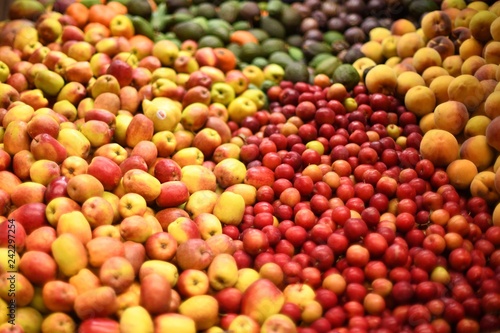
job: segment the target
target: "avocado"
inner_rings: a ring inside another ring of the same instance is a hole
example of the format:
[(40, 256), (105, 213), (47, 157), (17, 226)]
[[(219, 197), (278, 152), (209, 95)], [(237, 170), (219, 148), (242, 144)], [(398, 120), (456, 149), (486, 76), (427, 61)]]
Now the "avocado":
[(224, 47), (225, 43), (219, 38), (217, 36), (211, 35), (205, 35), (198, 40), (198, 48), (206, 47), (210, 47), (214, 48), (219, 47)]
[(178, 38), (182, 41), (188, 40), (189, 39), (197, 41), (205, 35), (205, 31), (200, 24), (192, 21), (185, 21), (187, 22), (182, 22), (175, 25), (172, 30)]
[(261, 43), (267, 39), (269, 38), (269, 34), (265, 31), (259, 28), (254, 28), (247, 30), (254, 35), (257, 39)]
[(269, 63), (275, 63), (279, 65), (284, 68), (286, 68), (289, 64), (294, 62), (293, 58), (286, 52), (282, 51), (274, 51), (268, 58)]
[(335, 70), (332, 79), (334, 83), (340, 83), (344, 85), (347, 91), (352, 90), (360, 81), (360, 76), (358, 72), (352, 65), (348, 64), (342, 64)]
[(249, 1), (244, 1), (240, 3), (239, 14), (239, 18), (253, 24), (259, 21), (261, 16), (261, 12), (259, 7), (257, 3)]
[(253, 61), (253, 59), (262, 55), (262, 48), (260, 44), (252, 43), (254, 42), (250, 42), (243, 44), (240, 49), (240, 53), (239, 58), (241, 61), (249, 63)]
[(287, 52), (287, 46), (285, 42), (281, 39), (275, 38), (269, 38), (262, 42), (262, 46), (263, 54), (265, 57), (269, 57), (269, 55), (277, 51)]
[(286, 31), (285, 28), (282, 23), (278, 20), (269, 16), (263, 16), (260, 21), (260, 28), (264, 30), (268, 33), (270, 37), (275, 37), (281, 39), (285, 39), (286, 35)]
[(281, 13), (280, 20), (283, 24), (286, 30), (295, 32), (298, 31), (302, 21), (302, 19), (301, 15), (295, 7), (289, 6), (284, 6)]
[(218, 13), (218, 17), (230, 23), (234, 23), (238, 18), (239, 8), (240, 3), (238, 1), (234, 0), (231, 0), (224, 2), (220, 5)]
[(147, 0), (133, 0), (135, 1), (130, 1), (127, 6), (127, 8), (128, 14), (142, 17), (147, 19), (151, 18), (152, 10), (151, 6)]
[(294, 83), (299, 82), (304, 82), (308, 83), (310, 80), (310, 75), (309, 70), (307, 65), (301, 62), (296, 62), (296, 61), (289, 64), (285, 67), (285, 71), (284, 75), (283, 80), (290, 81)]

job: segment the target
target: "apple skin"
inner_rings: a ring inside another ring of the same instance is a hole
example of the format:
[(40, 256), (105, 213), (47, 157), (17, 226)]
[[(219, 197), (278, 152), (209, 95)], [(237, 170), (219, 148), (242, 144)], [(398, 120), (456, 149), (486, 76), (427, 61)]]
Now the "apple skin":
[(258, 189), (263, 186), (268, 185), (266, 186), (271, 186), (274, 184), (275, 178), (274, 172), (270, 169), (266, 167), (262, 166), (257, 166), (255, 167), (248, 168), (244, 179), (244, 183), (247, 184), (252, 185)]
[(153, 273), (146, 276), (141, 279), (140, 298), (140, 303), (147, 311), (153, 315), (164, 313), (169, 311), (171, 298), (171, 286), (162, 275)]
[(161, 208), (176, 207), (181, 205), (185, 203), (189, 198), (189, 191), (187, 187), (183, 182), (179, 181), (170, 181), (161, 183), (161, 189), (160, 193), (156, 199), (156, 204)]
[(16, 221), (8, 220), (4, 220), (0, 222), (0, 247), (11, 247), (13, 240), (17, 252), (21, 252), (25, 249), (27, 235), (25, 229), (21, 223)]
[(68, 177), (64, 176), (60, 176), (55, 178), (47, 185), (44, 195), (44, 199), (46, 203), (50, 202), (53, 199), (57, 197), (66, 197), (68, 196), (67, 191), (67, 185), (69, 180)]
[(78, 333), (120, 333), (120, 329), (119, 324), (117, 321), (110, 318), (88, 318), (90, 319), (83, 320), (80, 325), (78, 329)]
[[(263, 279), (261, 278), (252, 283), (245, 291), (243, 294), (241, 304), (241, 313), (249, 316), (261, 325), (270, 316), (278, 313), (285, 302), (285, 297), (282, 291), (276, 287), (274, 283), (267, 279)], [(270, 306), (266, 306), (264, 310), (262, 307), (263, 304), (271, 304)]]
[(177, 263), (182, 270), (193, 269), (203, 270), (209, 266), (212, 262), (214, 258), (213, 253), (206, 241), (199, 238), (192, 238), (194, 239), (189, 239), (182, 243), (178, 245), (176, 255)]
[(163, 231), (151, 235), (146, 241), (144, 245), (146, 253), (149, 259), (153, 259), (169, 261), (175, 256), (177, 248), (177, 243), (175, 239), (172, 235), (167, 232)]
[(88, 167), (87, 173), (93, 176), (99, 180), (103, 185), (105, 191), (111, 191), (117, 186), (120, 181), (122, 177), (122, 171), (120, 168), (120, 166), (110, 159), (106, 157), (100, 156), (96, 156), (92, 158), (92, 159)]
[(45, 215), (46, 207), (45, 203), (27, 203), (17, 208), (9, 214), (8, 219), (13, 219), (23, 225), (27, 235), (29, 235), (33, 231), (43, 226), (50, 226), (47, 219)]

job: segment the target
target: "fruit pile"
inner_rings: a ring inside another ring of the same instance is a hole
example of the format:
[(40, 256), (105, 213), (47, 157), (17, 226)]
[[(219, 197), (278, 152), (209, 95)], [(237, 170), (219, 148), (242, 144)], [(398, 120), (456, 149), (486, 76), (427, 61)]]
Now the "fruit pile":
[(306, 0), (302, 2), (200, 1), (16, 0), (0, 30), (0, 333), (219, 332), (353, 333), (358, 332), (496, 332), (500, 326), (500, 84), (500, 3), (419, 0), (415, 1)]

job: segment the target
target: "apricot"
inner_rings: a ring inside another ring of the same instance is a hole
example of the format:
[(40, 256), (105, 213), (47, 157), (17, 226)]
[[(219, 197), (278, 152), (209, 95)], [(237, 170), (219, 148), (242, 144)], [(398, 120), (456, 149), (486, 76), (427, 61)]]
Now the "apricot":
[(393, 56), (395, 57), (390, 57), (390, 58), (386, 60), (385, 64), (391, 67), (393, 67), (398, 64), (401, 63), (401, 58), (397, 56)]
[[(392, 67), (396, 75), (397, 76), (398, 76), (405, 72), (412, 72), (416, 73), (416, 69), (413, 66), (413, 65), (406, 62), (400, 62)], [(408, 59), (410, 58), (405, 58)]]
[(380, 42), (371, 40), (365, 43), (361, 46), (361, 52), (367, 57), (373, 60), (376, 64), (382, 63), (383, 59), (384, 59), (382, 46)]
[(453, 41), (449, 38), (446, 36), (437, 36), (428, 41), (428, 42), (426, 46), (430, 48), (434, 49), (440, 54), (441, 58), (442, 61), (448, 57), (454, 55), (455, 51), (455, 47)]
[(474, 75), (476, 71), (484, 65), (486, 64), (486, 62), (484, 58), (478, 55), (474, 55), (468, 58), (469, 59), (464, 60), (461, 69), (461, 73), (463, 74), (467, 74)]
[(500, 3), (497, 1), (495, 2), (487, 9), (491, 12), (497, 15), (498, 16), (500, 16)]
[(392, 57), (397, 56), (397, 43), (400, 38), (400, 36), (395, 35), (391, 35), (386, 37), (381, 41), (382, 50), (382, 54), (385, 59), (388, 59)]
[(416, 51), (425, 46), (425, 42), (422, 36), (417, 32), (410, 32), (401, 36), (397, 42), (396, 52), (399, 57), (402, 58), (412, 57)]
[(483, 50), (483, 56), (487, 64), (499, 64), (500, 62), (500, 41), (489, 41), (485, 46)]
[(483, 11), (488, 10), (489, 7), (487, 3), (483, 1), (473, 1), (469, 3), (468, 6), (470, 8), (476, 9), (478, 11)]
[(371, 29), (369, 33), (369, 37), (370, 41), (375, 41), (381, 43), (382, 40), (386, 37), (391, 35), (391, 31), (388, 29), (384, 27), (376, 27), (372, 29)]
[(497, 203), (493, 211), (492, 218), (492, 224), (495, 226), (500, 226), (500, 203)]
[(410, 111), (414, 113), (417, 117), (421, 117), (429, 113), (433, 112), (436, 105), (436, 100), (433, 91), (429, 88), (420, 84), (419, 86), (415, 86), (409, 89), (406, 94), (404, 99), (405, 107)]
[(498, 151), (500, 151), (500, 117), (497, 117), (493, 119), (492, 120), (488, 126), (487, 126), (485, 134), (487, 141), (488, 144), (492, 147)]
[(458, 55), (460, 47), (464, 41), (469, 40), (467, 39), (471, 38), (471, 34), (469, 29), (465, 27), (457, 27), (452, 30), (452, 31), (449, 37), (452, 42), (453, 42), (455, 49), (454, 53)]
[(491, 23), (490, 28), (490, 32), (492, 39), (496, 41), (500, 41), (500, 17), (498, 17)]
[(488, 126), (491, 121), (491, 120), (488, 116), (484, 115), (476, 115), (478, 116), (474, 116), (470, 117), (464, 129), (463, 133), (465, 138), (469, 138), (478, 135), (485, 135), (487, 126)]
[(434, 121), (434, 115), (431, 113), (424, 115), (420, 120), (419, 122), (419, 126), (424, 134), (433, 129), (437, 129), (436, 128)]
[(438, 51), (432, 48), (428, 47), (424, 47), (415, 52), (413, 59), (413, 65), (418, 73), (422, 73), (427, 68), (433, 66), (441, 66), (442, 62), (441, 56)]
[(448, 16), (449, 17), (451, 22), (452, 28), (453, 30), (454, 26), (455, 18), (457, 17), (461, 10), (457, 8), (448, 8), (443, 10)]
[(466, 8), (467, 4), (464, 0), (443, 0), (441, 4), (441, 10), (446, 10), (444, 9), (452, 8), (461, 9)]
[(424, 34), (429, 40), (437, 36), (447, 36), (451, 33), (452, 27), (452, 23), (450, 17), (443, 11), (439, 10), (435, 10), (428, 13), (424, 15), (421, 21), (421, 27)]
[[(487, 96), (488, 96), (495, 91), (496, 86), (497, 88), (498, 82), (494, 79), (487, 79), (480, 81), (480, 82), (483, 88), (486, 97)], [(484, 100), (483, 103), (485, 102)]]
[(487, 203), (492, 205), (497, 204), (500, 197), (499, 193), (495, 187), (495, 173), (492, 171), (481, 171), (474, 177), (470, 185), (470, 192), (472, 196), (483, 198)]
[(415, 25), (411, 21), (407, 19), (402, 18), (394, 21), (393, 22), (390, 29), (392, 35), (394, 35), (401, 36), (407, 33), (413, 32), (417, 31)]
[(425, 71), (421, 74), (427, 86), (431, 86), (430, 85), (434, 79), (440, 76), (447, 75), (445, 76), (449, 75), (448, 71), (440, 66), (431, 66), (424, 70)]
[(448, 93), (450, 100), (459, 101), (466, 105), (469, 112), (473, 112), (476, 107), (484, 100), (484, 90), (478, 79), (471, 75), (464, 74), (455, 78), (450, 84), (448, 88)]
[(490, 28), (492, 24), (497, 17), (497, 15), (487, 10), (481, 10), (476, 13), (471, 19), (469, 24), (469, 28), (473, 37), (479, 41), (485, 43), (492, 39), (492, 34), (491, 36)]
[(466, 139), (462, 144), (460, 148), (460, 158), (467, 159), (473, 162), (476, 166), (479, 171), (483, 171), (492, 165), (496, 157), (496, 153), (493, 148), (488, 145), (485, 135), (477, 135)]
[(455, 101), (448, 101), (443, 103), (436, 106), (433, 113), (434, 115), (434, 120), (436, 128), (440, 129), (445, 130), (453, 134), (457, 135), (461, 133), (465, 127), (469, 119), (469, 115), (468, 111), (466, 107), (463, 103)]
[(450, 75), (456, 77), (463, 73), (461, 73), (461, 69), (463, 62), (462, 58), (458, 55), (451, 55), (444, 59), (442, 63), (442, 67), (447, 70)]
[(486, 63), (488, 64), (485, 64), (479, 68), (477, 70), (473, 75), (480, 81), (485, 80), (495, 79), (496, 77), (496, 73), (498, 65), (496, 64), (490, 63)]
[(430, 160), (436, 167), (445, 167), (455, 160), (459, 157), (459, 145), (455, 136), (447, 131), (438, 129), (431, 129), (423, 135), (420, 147), (420, 151), (422, 158)]
[(499, 83), (500, 81), (500, 66), (498, 66), (496, 73), (496, 79)]
[(417, 73), (412, 71), (406, 71), (401, 73), (397, 76), (397, 80), (396, 95), (400, 97), (404, 97), (409, 89), (416, 86), (425, 86), (425, 82), (421, 76)]
[(476, 165), (472, 161), (465, 159), (457, 159), (449, 164), (446, 170), (449, 180), (450, 184), (454, 186), (456, 189), (463, 190), (468, 189), (474, 177), (477, 175), (478, 171)]
[(481, 56), (483, 52), (483, 44), (474, 38), (469, 38), (469, 39), (465, 41), (461, 44), (459, 49), (459, 53), (463, 60), (465, 60), (474, 55)]
[(370, 93), (382, 93), (388, 95), (393, 95), (396, 89), (397, 83), (397, 78), (395, 73), (392, 68), (384, 64), (379, 64), (372, 68), (366, 75), (364, 79), (365, 84), (367, 88)]
[(448, 91), (448, 86), (450, 82), (454, 79), (454, 77), (450, 75), (444, 75), (437, 77), (430, 83), (429, 88), (433, 91), (436, 98), (436, 104), (438, 105), (445, 102), (449, 100)]
[(365, 69), (375, 66), (376, 64), (371, 58), (367, 57), (363, 57), (358, 59), (351, 65), (358, 71), (359, 76), (362, 77), (363, 77), (363, 73)]
[(470, 8), (465, 8), (460, 11), (456, 17), (454, 22), (454, 26), (455, 28), (460, 27), (464, 27), (469, 28), (470, 22), (473, 16), (478, 12), (476, 9)]

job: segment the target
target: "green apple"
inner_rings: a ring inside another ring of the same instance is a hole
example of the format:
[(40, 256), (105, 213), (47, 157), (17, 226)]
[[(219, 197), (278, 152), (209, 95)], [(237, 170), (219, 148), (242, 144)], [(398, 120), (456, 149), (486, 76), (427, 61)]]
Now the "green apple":
[(228, 106), (228, 112), (229, 120), (235, 121), (236, 123), (240, 123), (245, 117), (249, 116), (253, 116), (258, 110), (257, 106), (253, 100), (247, 97), (239, 96), (232, 100)]
[(0, 82), (3, 83), (6, 81), (10, 74), (10, 70), (6, 63), (5, 63), (2, 61), (0, 61)]
[(216, 82), (212, 84), (210, 92), (211, 94), (211, 99), (212, 103), (219, 103), (225, 105), (223, 106), (228, 106), (235, 98), (236, 93), (233, 87), (227, 83), (223, 82)]
[(265, 79), (273, 82), (277, 84), (278, 83), (282, 81), (285, 73), (284, 68), (277, 64), (269, 64), (264, 67), (263, 71)]
[(42, 70), (35, 75), (34, 81), (35, 87), (43, 91), (47, 95), (52, 97), (57, 95), (62, 88), (66, 84), (62, 76), (54, 72), (47, 69), (48, 70)]

